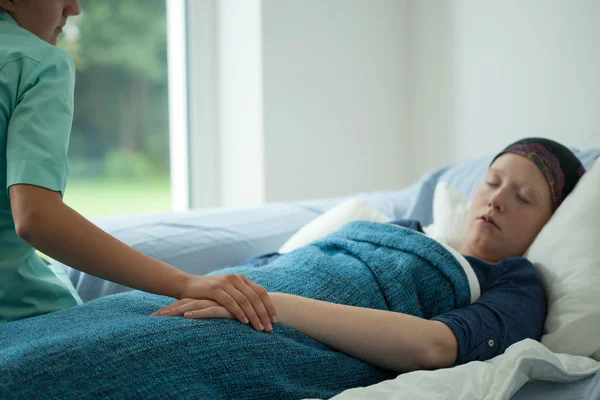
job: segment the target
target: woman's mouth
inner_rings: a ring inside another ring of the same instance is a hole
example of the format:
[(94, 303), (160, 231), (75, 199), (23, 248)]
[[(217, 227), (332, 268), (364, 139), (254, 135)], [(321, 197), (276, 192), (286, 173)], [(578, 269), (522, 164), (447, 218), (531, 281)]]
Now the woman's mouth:
[(479, 220), (486, 226), (492, 227), (496, 229), (500, 230), (500, 229), (496, 223), (494, 222), (492, 218), (486, 215), (482, 216), (481, 216), (477, 219)]

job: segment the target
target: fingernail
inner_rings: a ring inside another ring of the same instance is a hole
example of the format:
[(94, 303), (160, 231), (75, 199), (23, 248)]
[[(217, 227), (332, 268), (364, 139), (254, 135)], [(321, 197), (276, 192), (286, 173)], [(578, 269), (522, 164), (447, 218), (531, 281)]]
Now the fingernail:
[(243, 321), (245, 324), (249, 323), (249, 321), (247, 317), (243, 317)]
[(191, 312), (186, 312), (185, 314), (184, 312), (184, 317), (187, 318), (191, 317), (192, 316)]
[(273, 323), (277, 323), (278, 319), (277, 321), (277, 316), (275, 315), (273, 315), (272, 318)]
[(272, 326), (273, 325), (269, 324), (267, 326), (267, 331), (272, 331)]
[(264, 330), (264, 326), (263, 325), (259, 323), (258, 326), (259, 330), (262, 331)]

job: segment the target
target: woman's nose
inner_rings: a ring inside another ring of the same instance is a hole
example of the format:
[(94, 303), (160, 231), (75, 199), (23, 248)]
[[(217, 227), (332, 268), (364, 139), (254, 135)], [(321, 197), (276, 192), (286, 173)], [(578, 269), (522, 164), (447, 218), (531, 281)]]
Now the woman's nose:
[(506, 195), (505, 190), (501, 189), (495, 193), (491, 196), (488, 202), (488, 205), (494, 209), (496, 209), (501, 212), (505, 212), (505, 199)]
[(81, 12), (80, 3), (79, 5), (79, 0), (73, 0), (68, 8), (66, 15), (67, 14), (71, 16), (76, 16), (80, 14)]

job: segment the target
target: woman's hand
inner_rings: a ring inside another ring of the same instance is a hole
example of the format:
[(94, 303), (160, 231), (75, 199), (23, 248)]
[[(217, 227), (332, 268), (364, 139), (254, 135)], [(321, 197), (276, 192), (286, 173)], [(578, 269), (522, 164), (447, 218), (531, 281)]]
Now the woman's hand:
[[(173, 303), (162, 310), (167, 310), (167, 313), (160, 314), (167, 316), (183, 316), (188, 319), (207, 319), (211, 318), (228, 319), (236, 319), (234, 315), (218, 303), (211, 300), (198, 300), (190, 298), (185, 298)], [(272, 325), (269, 323), (264, 330), (269, 333), (272, 332)]]
[[(150, 315), (153, 316), (168, 316), (183, 315), (187, 308), (182, 312), (178, 307), (188, 304), (192, 301), (212, 301), (243, 323), (251, 322), (255, 330), (262, 331), (276, 321), (275, 309), (266, 289), (251, 281), (241, 274), (231, 274), (227, 275), (201, 276), (191, 276), (179, 296), (180, 300)], [(216, 307), (212, 305), (201, 309)], [(223, 310), (219, 310), (219, 315), (223, 314)], [(206, 311), (210, 314), (215, 311)]]

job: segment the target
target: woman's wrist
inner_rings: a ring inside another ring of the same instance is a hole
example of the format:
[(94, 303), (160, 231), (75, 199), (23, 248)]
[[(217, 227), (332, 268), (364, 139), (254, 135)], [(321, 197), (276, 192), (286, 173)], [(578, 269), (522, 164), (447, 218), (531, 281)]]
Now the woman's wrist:
[(283, 320), (285, 320), (285, 308), (286, 294), (278, 292), (269, 292), (268, 294), (272, 302), (275, 309), (275, 314), (277, 319), (276, 323), (283, 323)]
[(294, 315), (298, 300), (302, 299), (301, 297), (289, 294), (278, 292), (269, 292), (269, 295), (273, 304), (277, 318), (277, 322), (286, 325), (290, 325), (293, 321)]
[(192, 280), (193, 276), (194, 275), (175, 269), (174, 274), (173, 281), (172, 286), (173, 284), (172, 294), (165, 294), (168, 296), (173, 297), (179, 300), (185, 297), (184, 293), (187, 288)]

